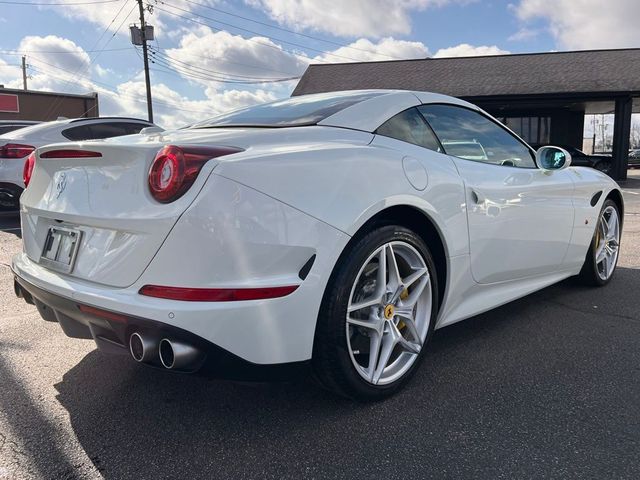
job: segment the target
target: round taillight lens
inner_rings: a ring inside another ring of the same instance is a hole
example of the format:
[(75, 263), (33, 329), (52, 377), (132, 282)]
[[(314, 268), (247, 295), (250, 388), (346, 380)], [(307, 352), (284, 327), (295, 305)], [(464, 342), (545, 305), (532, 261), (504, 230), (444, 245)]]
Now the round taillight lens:
[(149, 173), (149, 186), (152, 196), (161, 203), (169, 203), (181, 197), (194, 183), (201, 169), (209, 160), (243, 151), (241, 148), (222, 146), (179, 146), (168, 145), (158, 152), (151, 166)]
[(168, 146), (159, 151), (152, 164), (149, 175), (149, 186), (152, 194), (155, 199), (163, 203), (167, 203), (176, 199), (181, 192), (183, 186), (185, 173), (185, 161), (183, 152), (180, 148), (172, 146)]
[(35, 164), (36, 159), (35, 152), (31, 152), (25, 161), (23, 169), (23, 180), (26, 188), (30, 181), (33, 171)]

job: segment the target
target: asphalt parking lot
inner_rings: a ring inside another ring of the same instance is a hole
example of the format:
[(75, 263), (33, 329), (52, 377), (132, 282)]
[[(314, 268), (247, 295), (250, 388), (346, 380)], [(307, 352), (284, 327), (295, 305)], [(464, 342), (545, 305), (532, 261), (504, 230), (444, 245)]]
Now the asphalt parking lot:
[(627, 205), (619, 268), (612, 282), (603, 289), (587, 289), (566, 281), (508, 305), (437, 332), (423, 365), (405, 390), (383, 403), (364, 405), (337, 398), (307, 381), (278, 384), (240, 384), (145, 369), (127, 358), (110, 357), (96, 350), (92, 342), (66, 338), (57, 324), (42, 321), (33, 307), (15, 298), (9, 265), (11, 256), (21, 248), (17, 218), (0, 217), (0, 479), (63, 478), (476, 478), (636, 478), (640, 477), (640, 171), (634, 171), (623, 185)]

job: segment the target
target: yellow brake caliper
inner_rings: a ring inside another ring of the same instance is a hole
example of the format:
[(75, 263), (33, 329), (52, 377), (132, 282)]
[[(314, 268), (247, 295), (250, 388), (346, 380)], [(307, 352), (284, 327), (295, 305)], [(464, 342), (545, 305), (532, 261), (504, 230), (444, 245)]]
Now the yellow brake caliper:
[[(405, 300), (409, 295), (408, 289), (404, 289), (400, 296), (400, 299)], [(399, 320), (397, 327), (400, 330), (402, 330), (406, 325), (404, 321), (403, 320)]]

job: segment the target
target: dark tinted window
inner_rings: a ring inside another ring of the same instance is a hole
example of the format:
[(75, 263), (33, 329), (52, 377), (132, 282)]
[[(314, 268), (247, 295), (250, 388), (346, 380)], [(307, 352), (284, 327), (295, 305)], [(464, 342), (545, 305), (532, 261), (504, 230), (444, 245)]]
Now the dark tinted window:
[(121, 123), (111, 122), (109, 123), (93, 124), (90, 126), (92, 135), (91, 138), (94, 139), (102, 139), (125, 135), (127, 134), (125, 124)]
[(301, 96), (254, 106), (232, 112), (195, 124), (189, 128), (202, 128), (236, 126), (280, 127), (313, 125), (342, 110), (361, 101), (381, 95), (383, 92), (340, 92), (338, 93), (327, 93)]
[(0, 125), (0, 135), (9, 132), (24, 128), (26, 126), (24, 125)]
[(377, 134), (393, 138), (424, 147), (436, 151), (441, 151), (440, 146), (437, 139), (419, 111), (415, 108), (411, 108), (394, 116), (377, 129)]
[(441, 142), (446, 152), (461, 158), (494, 164), (514, 166), (528, 168), (535, 168), (535, 162), (532, 154), (527, 146), (506, 130), (495, 122), (475, 111), (466, 108), (448, 105), (439, 105), (435, 104), (418, 107), (433, 129)]
[(102, 139), (137, 133), (148, 125), (138, 123), (108, 122), (104, 123), (98, 123), (74, 127), (67, 129), (62, 132), (63, 136), (71, 140), (77, 141), (95, 139)]
[(61, 132), (63, 136), (70, 140), (75, 141), (86, 140), (92, 138), (92, 133), (88, 125), (81, 125), (83, 126), (78, 126), (66, 129)]
[(140, 132), (143, 129), (152, 125), (148, 125), (139, 123), (124, 123), (123, 125), (126, 132), (126, 134), (136, 134)]

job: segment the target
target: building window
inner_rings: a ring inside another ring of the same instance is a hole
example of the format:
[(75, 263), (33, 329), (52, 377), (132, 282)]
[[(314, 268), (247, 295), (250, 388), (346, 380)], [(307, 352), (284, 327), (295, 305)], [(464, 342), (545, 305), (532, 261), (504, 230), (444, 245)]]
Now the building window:
[(542, 145), (550, 143), (550, 135), (551, 117), (503, 117), (498, 119), (522, 138), (528, 143), (534, 145)]

